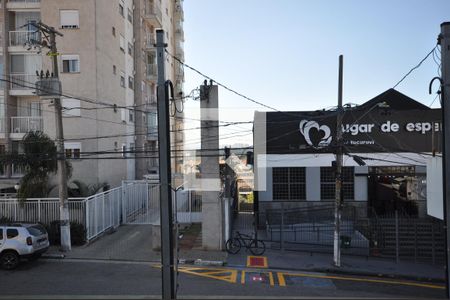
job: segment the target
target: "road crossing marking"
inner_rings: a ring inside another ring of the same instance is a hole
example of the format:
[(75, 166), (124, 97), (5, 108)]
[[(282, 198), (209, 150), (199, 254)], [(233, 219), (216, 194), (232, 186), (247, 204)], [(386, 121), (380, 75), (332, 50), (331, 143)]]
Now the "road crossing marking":
[(238, 271), (237, 270), (229, 269), (208, 269), (196, 267), (179, 267), (179, 271), (183, 273), (199, 276), (213, 279), (225, 281), (231, 283), (236, 283), (237, 279), (237, 275)]
[[(189, 267), (183, 266), (178, 268), (180, 272), (192, 275), (204, 277), (212, 279), (224, 281), (230, 283), (236, 283), (238, 279), (238, 275), (240, 272), (240, 283), (244, 285), (246, 282), (246, 277), (256, 273), (255, 277), (263, 277), (262, 274), (267, 274), (268, 276), (270, 286), (276, 286), (274, 275), (276, 272), (277, 285), (281, 287), (287, 287), (286, 278), (293, 277), (300, 277), (322, 279), (350, 281), (387, 284), (396, 285), (412, 286), (435, 289), (447, 289), (444, 285), (406, 281), (382, 279), (361, 278), (345, 276), (324, 275), (303, 273), (278, 272), (264, 271), (262, 272), (250, 269), (244, 270), (221, 268)], [(161, 268), (159, 264), (152, 267)], [(250, 279), (248, 283), (252, 282)]]

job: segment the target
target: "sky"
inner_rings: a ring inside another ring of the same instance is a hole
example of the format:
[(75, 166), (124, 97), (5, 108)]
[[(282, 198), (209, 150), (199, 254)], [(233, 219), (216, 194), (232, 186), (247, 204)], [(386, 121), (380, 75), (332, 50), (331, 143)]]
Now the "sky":
[[(442, 22), (450, 21), (450, 0), (387, 0), (367, 1), (345, 0), (276, 0), (184, 0), (185, 63), (195, 68), (219, 82), (251, 98), (282, 111), (301, 111), (328, 108), (337, 105), (338, 71), (338, 58), (341, 53), (344, 57), (344, 103), (361, 104), (394, 86), (400, 79), (435, 47)], [(438, 75), (438, 65), (431, 55), (422, 65), (402, 82), (396, 89), (410, 97), (428, 106), (439, 107), (439, 102), (434, 95), (428, 95), (428, 86), (431, 79)], [(220, 88), (219, 89), (220, 121), (251, 121), (255, 110), (270, 111)], [(252, 144), (251, 124), (220, 128), (220, 145)], [(186, 94), (200, 85), (204, 78), (185, 67), (185, 90)], [(200, 103), (189, 99), (186, 103), (186, 117), (198, 118)], [(186, 131), (186, 148), (198, 148), (199, 133), (194, 131)], [(185, 128), (196, 127), (198, 123), (186, 123)]]

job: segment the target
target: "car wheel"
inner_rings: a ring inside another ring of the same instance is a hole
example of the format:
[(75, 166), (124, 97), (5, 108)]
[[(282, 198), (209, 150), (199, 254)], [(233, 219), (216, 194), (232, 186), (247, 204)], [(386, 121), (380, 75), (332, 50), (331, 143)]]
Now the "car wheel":
[(20, 259), (19, 255), (14, 251), (8, 251), (4, 253), (3, 253), (0, 258), (0, 263), (3, 268), (7, 270), (11, 270), (15, 268), (19, 265)]

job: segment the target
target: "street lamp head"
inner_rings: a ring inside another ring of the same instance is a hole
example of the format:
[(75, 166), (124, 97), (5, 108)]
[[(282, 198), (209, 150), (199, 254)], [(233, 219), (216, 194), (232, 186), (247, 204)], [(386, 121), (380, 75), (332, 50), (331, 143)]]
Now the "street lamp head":
[(14, 186), (14, 188), (17, 192), (20, 188), (20, 187), (19, 183), (16, 183)]

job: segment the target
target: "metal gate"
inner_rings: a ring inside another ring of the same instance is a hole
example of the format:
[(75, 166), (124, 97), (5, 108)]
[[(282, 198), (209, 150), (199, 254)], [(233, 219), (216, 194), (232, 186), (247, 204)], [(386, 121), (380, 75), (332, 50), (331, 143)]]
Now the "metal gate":
[(147, 181), (144, 180), (140, 181), (122, 181), (122, 215), (124, 224), (159, 224), (160, 219), (159, 214), (160, 193), (159, 184), (152, 184)]

